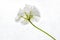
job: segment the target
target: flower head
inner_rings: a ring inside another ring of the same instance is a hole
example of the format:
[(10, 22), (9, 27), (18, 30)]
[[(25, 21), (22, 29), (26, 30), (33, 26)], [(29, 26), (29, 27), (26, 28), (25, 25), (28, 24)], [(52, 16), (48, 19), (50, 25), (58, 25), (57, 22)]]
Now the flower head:
[(27, 24), (29, 20), (33, 20), (37, 17), (40, 17), (39, 12), (35, 6), (25, 5), (24, 9), (22, 10), (20, 9), (18, 13), (18, 18), (16, 20), (18, 21), (22, 18), (25, 20), (21, 21), (21, 23), (26, 24)]

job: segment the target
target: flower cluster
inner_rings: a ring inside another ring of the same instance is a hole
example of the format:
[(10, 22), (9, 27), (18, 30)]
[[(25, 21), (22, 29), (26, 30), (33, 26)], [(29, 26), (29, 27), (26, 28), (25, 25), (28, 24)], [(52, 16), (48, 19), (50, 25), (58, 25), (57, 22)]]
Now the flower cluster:
[(25, 19), (21, 21), (21, 23), (26, 24), (27, 24), (29, 20), (36, 20), (37, 18), (35, 17), (40, 17), (39, 12), (37, 8), (35, 6), (25, 5), (26, 6), (22, 9), (24, 10), (20, 9), (18, 13), (18, 18), (15, 20), (17, 21), (21, 20), (21, 18)]

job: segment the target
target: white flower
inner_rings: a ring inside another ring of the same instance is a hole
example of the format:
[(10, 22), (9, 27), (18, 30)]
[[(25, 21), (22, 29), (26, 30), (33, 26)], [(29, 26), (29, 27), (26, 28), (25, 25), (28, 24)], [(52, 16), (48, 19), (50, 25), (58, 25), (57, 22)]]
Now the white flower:
[(36, 20), (37, 18), (35, 17), (40, 17), (40, 16), (39, 12), (35, 6), (25, 5), (24, 9), (22, 10), (20, 9), (18, 13), (18, 19), (15, 20), (19, 21), (21, 18), (25, 19), (21, 21), (21, 23), (26, 24), (28, 24), (28, 21), (31, 20)]
[[(40, 17), (39, 12), (35, 6), (26, 5), (23, 10), (20, 9), (18, 13), (18, 15), (16, 21), (21, 21), (21, 23), (25, 25), (26, 23), (27, 25), (29, 21), (36, 29), (37, 29), (41, 31), (46, 34), (54, 40), (56, 40), (56, 39), (46, 32), (40, 28), (36, 26), (30, 21), (35, 20), (39, 17)], [(22, 20), (20, 19), (23, 18)], [(38, 21), (38, 20), (37, 19), (37, 21)]]

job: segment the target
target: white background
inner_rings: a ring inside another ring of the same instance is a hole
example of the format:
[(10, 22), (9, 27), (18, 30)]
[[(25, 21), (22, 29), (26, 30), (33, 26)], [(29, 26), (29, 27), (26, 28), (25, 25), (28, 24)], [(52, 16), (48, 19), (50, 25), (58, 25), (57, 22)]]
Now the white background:
[(30, 24), (26, 25), (22, 25), (20, 22), (16, 22), (15, 19), (19, 10), (19, 8), (23, 8), (25, 5), (26, 4), (31, 5), (35, 5), (38, 9), (40, 12), (40, 16), (41, 16), (39, 21), (40, 22), (36, 23), (37, 22), (33, 23), (43, 29), (49, 33), (58, 40), (60, 40), (60, 0), (0, 0), (0, 40), (53, 40), (45, 34), (40, 31), (39, 31)]

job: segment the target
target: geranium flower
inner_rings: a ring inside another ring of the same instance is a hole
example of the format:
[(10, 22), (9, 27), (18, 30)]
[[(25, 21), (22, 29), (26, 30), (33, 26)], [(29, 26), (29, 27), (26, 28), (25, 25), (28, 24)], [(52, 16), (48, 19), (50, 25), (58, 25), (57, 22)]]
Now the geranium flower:
[(21, 21), (22, 24), (28, 24), (28, 20), (32, 20), (30, 21), (35, 20), (36, 22), (39, 16), (40, 18), (40, 16), (39, 12), (35, 6), (25, 5), (24, 9), (22, 10), (21, 8), (18, 13), (18, 19), (17, 17), (16, 21), (20, 21), (22, 17), (24, 20)]
[[(29, 21), (35, 28), (36, 28), (46, 34), (54, 40), (56, 40), (56, 39), (46, 32), (40, 28), (39, 28), (32, 23), (32, 22), (30, 21), (35, 20), (39, 17), (40, 17), (40, 16), (39, 12), (35, 6), (26, 5), (23, 10), (21, 9), (19, 10), (16, 21), (20, 21), (22, 22), (21, 23), (24, 24), (28, 24)], [(22, 21), (21, 18), (23, 18)]]

